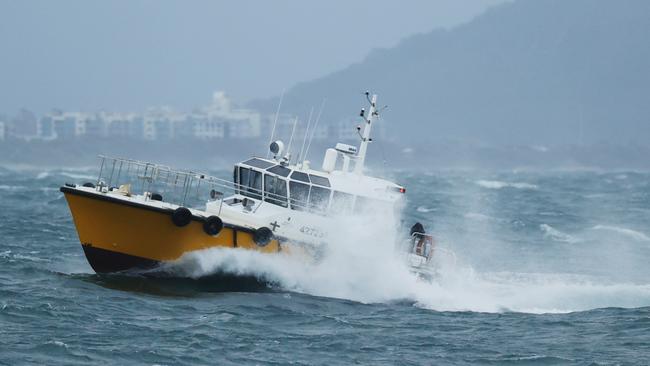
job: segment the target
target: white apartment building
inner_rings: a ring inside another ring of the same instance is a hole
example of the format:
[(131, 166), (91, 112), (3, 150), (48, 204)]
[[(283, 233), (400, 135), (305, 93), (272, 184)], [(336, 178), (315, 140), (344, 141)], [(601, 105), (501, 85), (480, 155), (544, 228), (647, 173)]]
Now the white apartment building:
[(255, 138), (261, 136), (261, 117), (259, 113), (255, 111), (244, 109), (236, 109), (232, 107), (232, 102), (223, 91), (214, 92), (212, 103), (192, 115), (189, 119), (193, 124), (194, 137), (202, 139), (219, 138)]
[[(163, 140), (188, 138), (209, 139), (229, 139), (252, 138), (266, 137), (266, 131), (262, 131), (262, 117), (257, 111), (234, 107), (229, 97), (222, 90), (214, 93), (210, 104), (191, 113), (179, 113), (168, 107), (149, 108), (144, 114), (106, 112), (90, 113), (54, 111), (45, 115), (37, 121), (37, 138), (46, 140), (51, 139), (74, 139), (82, 137), (95, 138), (117, 137), (150, 140)], [(316, 131), (315, 138), (320, 138), (328, 133), (326, 129), (322, 128)]]

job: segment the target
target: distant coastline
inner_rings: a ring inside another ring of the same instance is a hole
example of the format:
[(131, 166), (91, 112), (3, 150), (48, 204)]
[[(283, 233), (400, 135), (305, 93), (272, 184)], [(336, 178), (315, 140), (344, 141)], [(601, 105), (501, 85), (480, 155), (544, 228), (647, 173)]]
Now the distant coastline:
[[(456, 141), (433, 141), (427, 144), (409, 145), (386, 141), (378, 141), (369, 148), (373, 151), (369, 159), (369, 167), (382, 169), (423, 171), (452, 169), (457, 170), (563, 170), (650, 171), (650, 145), (617, 145), (604, 143), (589, 145), (567, 145), (551, 147), (537, 146), (493, 146)], [(6, 140), (0, 142), (0, 167), (92, 167), (98, 164), (98, 155), (116, 156), (160, 163), (186, 169), (230, 169), (234, 163), (252, 156), (266, 156), (267, 139), (248, 139), (146, 141), (131, 139), (93, 139), (40, 141)], [(319, 169), (324, 150), (336, 142), (314, 141), (308, 157), (314, 167)], [(356, 144), (355, 140), (346, 142)]]

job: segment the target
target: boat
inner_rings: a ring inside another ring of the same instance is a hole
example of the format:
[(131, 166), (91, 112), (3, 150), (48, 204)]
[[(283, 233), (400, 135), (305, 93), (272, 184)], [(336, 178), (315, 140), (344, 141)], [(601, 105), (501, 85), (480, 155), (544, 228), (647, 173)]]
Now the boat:
[[(80, 184), (67, 183), (60, 188), (66, 198), (86, 259), (96, 273), (105, 273), (151, 269), (177, 260), (188, 253), (205, 249), (251, 250), (270, 255), (281, 254), (302, 256), (308, 260), (316, 259), (327, 245), (329, 235), (339, 224), (335, 218), (345, 214), (362, 215), (368, 211), (393, 212), (405, 196), (406, 188), (391, 181), (365, 174), (365, 163), (373, 124), (380, 112), (377, 108), (377, 95), (366, 94), (369, 110), (361, 109), (362, 126), (357, 127), (360, 142), (359, 147), (340, 143), (325, 151), (321, 169), (313, 169), (307, 160), (292, 159), (291, 153), (281, 140), (271, 141), (267, 157), (256, 156), (234, 164), (232, 180), (192, 171), (175, 169), (165, 165), (122, 158), (102, 156), (97, 181)], [(408, 254), (407, 259), (414, 273), (426, 278), (431, 274), (428, 268), (433, 251), (433, 239), (417, 223), (399, 247)]]

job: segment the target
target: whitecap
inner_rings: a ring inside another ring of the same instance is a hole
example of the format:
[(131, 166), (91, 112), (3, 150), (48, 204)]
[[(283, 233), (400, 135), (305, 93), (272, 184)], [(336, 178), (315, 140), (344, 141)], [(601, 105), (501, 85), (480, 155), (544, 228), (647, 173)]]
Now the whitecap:
[(594, 230), (600, 230), (609, 231), (624, 235), (636, 240), (641, 241), (650, 241), (650, 237), (645, 234), (641, 232), (626, 228), (613, 226), (603, 225), (597, 225), (592, 228)]
[(68, 345), (65, 343), (61, 341), (55, 340), (51, 341), (48, 341), (47, 344), (52, 344), (61, 347), (68, 348)]
[(16, 254), (12, 257), (15, 259), (19, 260), (23, 260), (35, 262), (50, 262), (50, 260), (49, 259), (45, 259), (32, 256), (29, 256), (20, 254)]
[(38, 180), (41, 180), (46, 178), (50, 175), (49, 172), (45, 171), (41, 172), (36, 176), (37, 181)]
[(585, 276), (581, 278), (571, 274), (519, 273), (476, 273), (466, 269), (457, 268), (447, 273), (443, 273), (432, 285), (428, 292), (419, 294), (416, 306), (439, 311), (460, 311), (501, 312), (508, 311), (526, 313), (567, 313), (609, 307), (633, 308), (648, 305), (650, 301), (650, 285), (626, 283), (603, 283), (602, 279)]
[(416, 209), (417, 212), (426, 213), (428, 213), (434, 211), (436, 210), (433, 208), (428, 208), (424, 206), (418, 206)]
[(569, 243), (576, 243), (580, 241), (580, 240), (570, 235), (560, 231), (547, 224), (540, 224), (540, 229), (544, 234), (545, 237), (552, 239), (556, 241), (564, 242)]
[(28, 188), (24, 186), (6, 185), (0, 185), (0, 190), (6, 190), (13, 191), (20, 190)]
[(513, 188), (520, 189), (525, 189), (534, 190), (538, 189), (538, 186), (533, 184), (522, 182), (507, 182), (492, 180), (479, 180), (474, 183), (484, 188), (491, 189)]

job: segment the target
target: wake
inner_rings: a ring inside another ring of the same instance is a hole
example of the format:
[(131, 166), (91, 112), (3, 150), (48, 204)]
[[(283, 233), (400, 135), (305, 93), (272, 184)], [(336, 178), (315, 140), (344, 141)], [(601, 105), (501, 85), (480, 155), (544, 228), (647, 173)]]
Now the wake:
[[(317, 296), (345, 299), (365, 303), (378, 303), (410, 301), (418, 307), (439, 311), (563, 313), (610, 307), (632, 308), (650, 306), (650, 284), (616, 281), (593, 275), (569, 273), (572, 269), (568, 267), (565, 273), (555, 270), (550, 273), (525, 273), (505, 270), (500, 272), (475, 270), (471, 264), (471, 258), (458, 258), (454, 255), (439, 255), (453, 251), (453, 247), (439, 242), (434, 259), (437, 275), (429, 282), (423, 281), (411, 272), (403, 257), (396, 252), (395, 245), (405, 236), (401, 227), (394, 224), (400, 220), (383, 212), (372, 216), (354, 217), (341, 217), (327, 243), (326, 249), (319, 261), (314, 261), (282, 254), (267, 254), (239, 249), (209, 249), (188, 253), (167, 268), (183, 277), (200, 278), (220, 273), (242, 276), (252, 276), (286, 290)], [(548, 225), (540, 225), (541, 229), (547, 239), (572, 243), (582, 242), (577, 238), (561, 232)], [(481, 258), (482, 261), (500, 263), (504, 258)], [(612, 230), (602, 227), (595, 230)], [(630, 237), (634, 233), (624, 232)], [(637, 239), (645, 239), (637, 234)]]
[(344, 299), (366, 303), (383, 303), (397, 301), (411, 301), (418, 307), (438, 311), (511, 312), (536, 313), (564, 313), (611, 307), (632, 308), (650, 306), (650, 284), (619, 283), (607, 282), (600, 277), (560, 273), (478, 272), (471, 267), (447, 258), (436, 263), (437, 275), (430, 283), (417, 278), (401, 260), (391, 250), (391, 258), (381, 255), (366, 257), (356, 256), (354, 251), (329, 252), (318, 264), (281, 254), (270, 255), (244, 249), (218, 249), (214, 248), (188, 253), (167, 269), (178, 275), (197, 279), (217, 274), (257, 277), (261, 281), (271, 283), (283, 290), (318, 296)]

